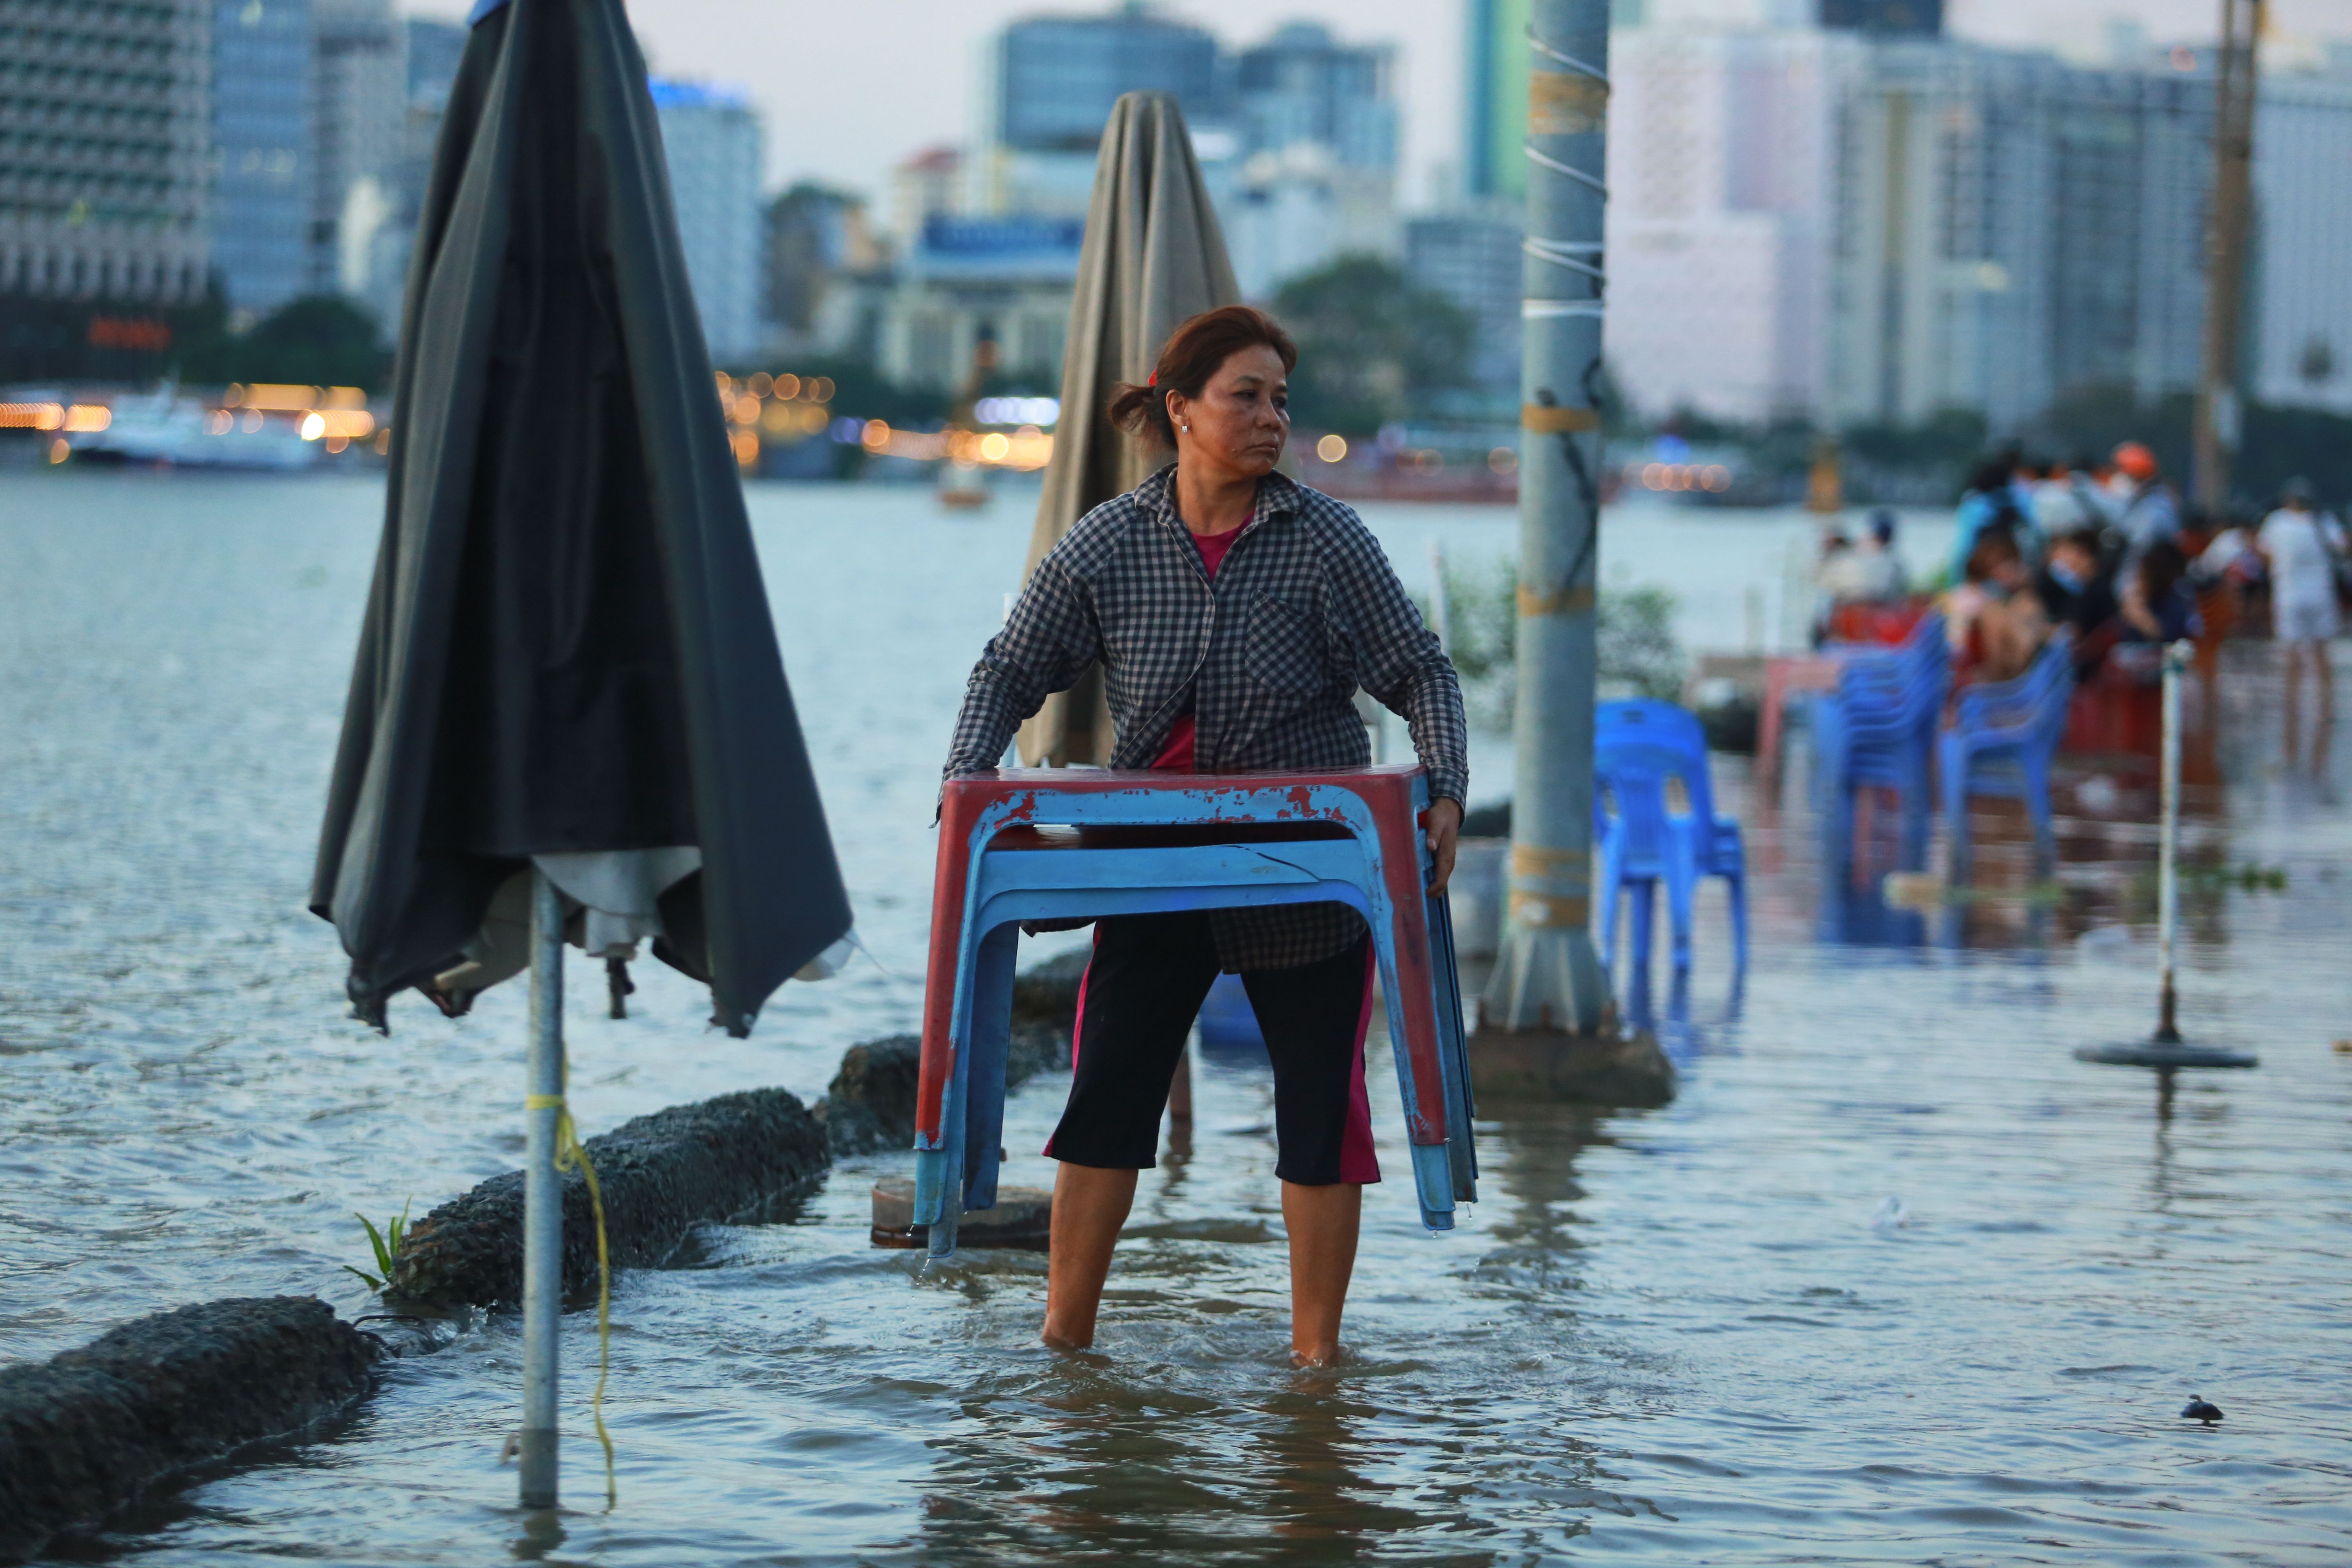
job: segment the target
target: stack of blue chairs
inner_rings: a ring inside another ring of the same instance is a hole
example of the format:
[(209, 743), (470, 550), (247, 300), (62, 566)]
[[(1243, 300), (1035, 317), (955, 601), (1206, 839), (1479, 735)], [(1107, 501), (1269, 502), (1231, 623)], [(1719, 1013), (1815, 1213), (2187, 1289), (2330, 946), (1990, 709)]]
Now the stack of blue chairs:
[(1899, 649), (1847, 653), (1837, 689), (1814, 700), (1812, 714), (1816, 794), (1832, 866), (1844, 867), (1852, 852), (1854, 792), (1862, 785), (1891, 785), (1900, 795), (1902, 817), (1901, 869), (1919, 869), (1925, 865), (1930, 816), (1929, 767), (1950, 679), (1950, 659), (1941, 615), (1929, 614)]
[(2074, 686), (2074, 668), (2068, 634), (2063, 628), (2042, 649), (2026, 673), (2013, 681), (1965, 688), (1959, 696), (1954, 726), (1940, 736), (1940, 778), (1956, 880), (1966, 873), (1971, 851), (1967, 804), (1972, 794), (2024, 799), (2032, 820), (2037, 852), (2045, 867), (2055, 858), (2049, 778), (2052, 761), (2064, 734)]
[[(1744, 848), (1738, 823), (1713, 810), (1706, 742), (1697, 717), (1675, 704), (1647, 700), (1602, 701), (1596, 710), (1596, 831), (1601, 849), (1601, 941), (1606, 965), (1614, 970), (1616, 921), (1621, 892), (1633, 900), (1633, 963), (1637, 973), (1647, 973), (1651, 955), (1654, 892), (1662, 883), (1667, 894), (1675, 973), (1690, 969), (1694, 896), (1700, 877), (1722, 876), (1729, 884), (1736, 965), (1744, 972), (1748, 951)], [(1667, 797), (1667, 780), (1680, 779), (1688, 809), (1675, 812)], [(1604, 795), (1615, 809), (1604, 810)]]

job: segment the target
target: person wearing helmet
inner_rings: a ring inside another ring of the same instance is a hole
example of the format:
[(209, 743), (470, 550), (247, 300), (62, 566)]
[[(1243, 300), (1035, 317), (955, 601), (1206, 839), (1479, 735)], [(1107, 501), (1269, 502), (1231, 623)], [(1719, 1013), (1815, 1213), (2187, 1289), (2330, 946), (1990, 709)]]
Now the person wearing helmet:
[[(2318, 698), (2318, 733), (2323, 735), (2333, 719), (2332, 673), (2326, 642), (2340, 631), (2336, 579), (2347, 548), (2342, 525), (2315, 510), (2312, 486), (2298, 476), (2282, 487), (2281, 504), (2263, 522), (2253, 544), (2268, 563), (2276, 638), (2284, 651), (2286, 762), (2291, 770), (2296, 762), (2302, 665), (2306, 656), (2314, 668)], [(2315, 768), (2325, 759), (2315, 753)]]
[(2125, 442), (2116, 448), (2113, 460), (2122, 481), (2122, 498), (2116, 513), (2116, 525), (2124, 537), (2126, 556), (2134, 560), (2152, 543), (2176, 539), (2180, 528), (2179, 504), (2171, 486), (2163, 479), (2157, 457), (2149, 447), (2139, 442)]

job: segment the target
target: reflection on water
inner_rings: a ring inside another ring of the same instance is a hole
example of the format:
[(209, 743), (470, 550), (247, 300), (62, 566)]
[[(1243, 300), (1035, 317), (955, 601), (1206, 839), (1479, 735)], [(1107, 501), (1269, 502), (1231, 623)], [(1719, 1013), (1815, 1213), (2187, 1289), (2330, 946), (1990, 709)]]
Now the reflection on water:
[[(2352, 1026), (2343, 933), (2352, 873), (2340, 738), (2320, 781), (2284, 765), (2274, 668), (2231, 649), (2210, 783), (2190, 795), (2189, 861), (2284, 868), (2283, 889), (2191, 879), (2181, 1001), (2200, 1037), (2259, 1047), (2258, 1072), (2178, 1080), (2074, 1062), (2075, 1044), (2145, 1033), (2153, 1002), (2152, 793), (2126, 772), (2068, 784), (2056, 880), (2032, 875), (1990, 806), (1977, 828), (1982, 875), (1956, 942), (1866, 877), (1832, 928), (1802, 781), (1769, 806), (1727, 760), (1718, 793), (1746, 821), (1757, 949), (1744, 984), (1729, 974), (1720, 890), (1699, 895), (1696, 973), (1626, 994), (1679, 1064), (1680, 1098), (1648, 1114), (1485, 1105), (1483, 1203), (1447, 1237), (1421, 1234), (1403, 1183), (1392, 1075), (1370, 1073), (1390, 1184), (1371, 1194), (1343, 1369), (1303, 1375), (1286, 1366), (1287, 1280), (1263, 1066), (1217, 1054), (1196, 1064), (1196, 1117), (1142, 1182), (1096, 1356), (1038, 1350), (1042, 1258), (972, 1251), (944, 1266), (867, 1246), (867, 1189), (902, 1157), (853, 1160), (779, 1224), (709, 1229), (690, 1267), (619, 1281), (611, 1404), (623, 1504), (602, 1512), (584, 1404), (593, 1323), (565, 1322), (573, 1510), (530, 1519), (510, 1509), (520, 1345), (508, 1321), (387, 1372), (377, 1397), (314, 1441), (185, 1490), (68, 1548), (76, 1559), (448, 1563), (1222, 1562), (1524, 1563), (1604, 1550), (1668, 1561), (2342, 1562), (2349, 1550), (2343, 1190), (2352, 1063), (2326, 1047)], [(522, 1000), (496, 991), (465, 1021), (396, 1007), (389, 1041), (340, 1019), (340, 955), (299, 901), (380, 499), (344, 480), (189, 482), (68, 474), (0, 479), (0, 897), (11, 940), (0, 955), (0, 1356), (43, 1356), (134, 1311), (232, 1292), (323, 1291), (348, 1313), (366, 1303), (334, 1267), (361, 1256), (354, 1208), (382, 1216), (513, 1166)], [(1021, 519), (941, 520), (920, 494), (755, 488), (751, 505), (785, 651), (866, 936), (898, 975), (919, 973), (930, 868), (932, 773), (965, 670), (1022, 559)], [(918, 990), (866, 965), (824, 986), (789, 986), (747, 1043), (710, 1034), (694, 988), (648, 965), (626, 1022), (602, 1017), (600, 973), (574, 972), (575, 1097), (592, 1131), (658, 1106), (761, 1082), (820, 1090), (846, 1043), (909, 1026)], [(1791, 521), (1626, 513), (1611, 520), (1609, 569), (1730, 606)], [(1395, 509), (1372, 517), (1412, 580), (1434, 533), (1459, 562), (1508, 549), (1507, 512)], [(1060, 1085), (1041, 1081), (1012, 1098), (1006, 1181), (1042, 1185)], [(2173, 1415), (2193, 1392), (2230, 1412), (2209, 1432)], [(1507, 752), (1486, 741), (1480, 798), (1500, 790)], [(1910, 1223), (1873, 1226), (1890, 1196)]]

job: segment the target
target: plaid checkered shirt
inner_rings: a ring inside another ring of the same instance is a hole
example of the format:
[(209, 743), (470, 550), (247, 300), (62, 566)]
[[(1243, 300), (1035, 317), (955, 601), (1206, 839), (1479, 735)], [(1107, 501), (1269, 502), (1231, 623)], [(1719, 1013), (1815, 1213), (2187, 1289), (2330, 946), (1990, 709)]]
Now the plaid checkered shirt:
[[(1003, 630), (988, 643), (970, 679), (945, 769), (949, 776), (994, 768), (1020, 723), (1099, 661), (1117, 738), (1110, 766), (1148, 768), (1183, 713), (1196, 716), (1196, 767), (1202, 772), (1368, 766), (1370, 748), (1352, 696), (1359, 686), (1406, 719), (1433, 798), (1464, 799), (1467, 789), (1466, 724), (1455, 672), (1372, 535), (1350, 507), (1276, 473), (1260, 480), (1255, 514), (1211, 581), (1175, 508), (1172, 466), (1088, 513), (1045, 556)], [(1229, 971), (1290, 968), (1338, 953), (1362, 933), (1362, 919), (1344, 904), (1328, 904), (1214, 911), (1212, 923), (1221, 963)]]

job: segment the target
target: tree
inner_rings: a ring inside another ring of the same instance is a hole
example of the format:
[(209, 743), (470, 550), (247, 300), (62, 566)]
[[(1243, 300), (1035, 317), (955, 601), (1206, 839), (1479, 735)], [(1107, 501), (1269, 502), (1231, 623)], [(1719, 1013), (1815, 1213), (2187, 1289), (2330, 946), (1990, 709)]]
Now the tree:
[(1363, 434), (1407, 416), (1414, 395), (1466, 384), (1475, 330), (1475, 319), (1441, 292), (1412, 287), (1395, 265), (1374, 255), (1346, 256), (1282, 286), (1273, 309), (1297, 342), (1301, 359), (1290, 383), (1294, 418), (1311, 427)]
[(393, 358), (381, 341), (378, 325), (366, 310), (341, 296), (315, 295), (294, 300), (244, 332), (192, 342), (178, 363), (183, 378), (199, 383), (236, 382), (357, 386), (373, 393), (383, 389)]
[(1985, 450), (1989, 431), (1987, 420), (1979, 410), (1948, 407), (1937, 410), (1915, 426), (1890, 423), (1854, 425), (1843, 433), (1843, 447), (1857, 457), (1890, 468), (1948, 468), (1957, 471)]

